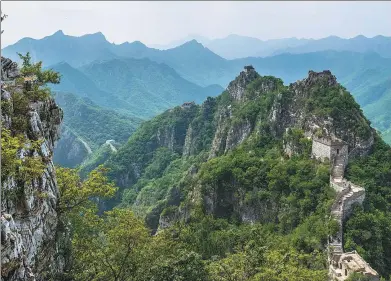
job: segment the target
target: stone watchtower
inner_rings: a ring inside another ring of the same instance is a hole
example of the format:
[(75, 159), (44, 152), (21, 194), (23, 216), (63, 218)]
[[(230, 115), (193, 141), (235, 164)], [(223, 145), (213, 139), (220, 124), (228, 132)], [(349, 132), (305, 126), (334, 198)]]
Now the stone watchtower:
[(314, 137), (312, 147), (312, 157), (313, 157), (322, 161), (329, 160), (332, 168), (331, 174), (334, 179), (338, 181), (338, 180), (342, 180), (344, 175), (344, 171), (347, 165), (348, 161), (348, 147), (347, 143), (343, 141), (338, 139), (318, 138)]
[(246, 66), (244, 67), (245, 71), (246, 72), (250, 72), (255, 70), (253, 66), (251, 65)]

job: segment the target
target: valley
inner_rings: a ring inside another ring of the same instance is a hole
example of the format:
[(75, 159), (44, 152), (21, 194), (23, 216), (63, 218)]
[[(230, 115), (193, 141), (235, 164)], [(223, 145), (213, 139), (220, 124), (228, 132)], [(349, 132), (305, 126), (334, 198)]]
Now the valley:
[[(313, 10), (291, 3), (289, 14), (277, 3), (239, 2), (204, 3), (104, 2), (34, 4), (41, 9), (24, 4), (8, 4), (18, 16), (5, 30), (19, 38), (1, 49), (1, 281), (375, 281), (391, 281), (391, 88), (391, 36), (370, 35), (372, 26), (383, 26), (375, 16), (363, 27), (366, 17), (364, 10), (345, 9), (351, 4), (321, 3)], [(282, 34), (304, 34), (308, 37), (287, 37)], [(123, 38), (138, 38), (142, 41), (126, 42)], [(350, 14), (359, 20), (352, 26)], [(362, 30), (366, 36), (349, 33)], [(254, 34), (268, 34), (268, 40)], [(373, 14), (382, 14), (373, 5)]]

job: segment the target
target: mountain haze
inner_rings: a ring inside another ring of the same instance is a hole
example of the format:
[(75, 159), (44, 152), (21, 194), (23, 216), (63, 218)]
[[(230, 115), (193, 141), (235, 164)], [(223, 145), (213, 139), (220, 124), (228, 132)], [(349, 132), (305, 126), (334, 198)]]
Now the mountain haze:
[(234, 59), (248, 57), (265, 57), (283, 53), (288, 53), (297, 54), (310, 52), (331, 50), (340, 51), (365, 52), (375, 52), (384, 57), (391, 58), (391, 37), (381, 36), (377, 36), (370, 38), (361, 35), (351, 38), (342, 38), (335, 36), (330, 36), (322, 39), (290, 38), (263, 40), (257, 38), (233, 34), (231, 34), (223, 38), (210, 39), (197, 35), (190, 35), (183, 39), (171, 43), (165, 46), (158, 46), (154, 45), (155, 48), (162, 49), (174, 48), (188, 41), (196, 40), (215, 53), (224, 58), (229, 59)]
[[(62, 51), (49, 56), (48, 61), (58, 60), (59, 64), (52, 66), (63, 74), (63, 83), (54, 87), (54, 89), (89, 97), (100, 106), (112, 108), (120, 112), (143, 118), (152, 116), (176, 104), (191, 100), (202, 101), (207, 97), (219, 94), (223, 89), (209, 84), (218, 84), (224, 89), (244, 65), (253, 65), (262, 75), (271, 75), (280, 77), (287, 83), (295, 82), (306, 74), (309, 68), (318, 71), (329, 68), (344, 86), (352, 93), (373, 122), (374, 126), (383, 132), (388, 131), (391, 127), (385, 105), (390, 97), (388, 80), (391, 76), (390, 58), (381, 57), (380, 53), (386, 56), (388, 37), (379, 36), (372, 38), (360, 36), (350, 39), (342, 39), (334, 36), (316, 40), (290, 38), (257, 42), (258, 39), (234, 35), (215, 41), (217, 45), (225, 46), (224, 40), (232, 40), (232, 44), (226, 44), (224, 50), (229, 50), (231, 45), (233, 50), (241, 51), (265, 44), (271, 48), (296, 48), (297, 55), (285, 53), (266, 57), (250, 57), (231, 60), (224, 59), (199, 43), (193, 40), (171, 49), (163, 50), (149, 48), (141, 42), (125, 43), (118, 45), (107, 42), (101, 33), (76, 37), (64, 35), (61, 31), (40, 40), (24, 39), (15, 44), (4, 49), (4, 53), (13, 53), (17, 50), (26, 52), (30, 51), (45, 62), (47, 54), (41, 50), (50, 49), (50, 45), (56, 41), (67, 42), (61, 45)], [(72, 65), (76, 60), (66, 61), (70, 52), (77, 53), (75, 57), (86, 57), (84, 67)], [(110, 75), (106, 70), (106, 65), (116, 69), (116, 75)], [(92, 47), (94, 43), (94, 51), (85, 56), (85, 51)], [(153, 81), (144, 79), (150, 74)], [(103, 55), (108, 49), (111, 55)], [(24, 44), (26, 40), (33, 43)], [(212, 44), (213, 40), (204, 43)], [(124, 74), (125, 70), (130, 76)], [(375, 112), (379, 113), (377, 118)]]

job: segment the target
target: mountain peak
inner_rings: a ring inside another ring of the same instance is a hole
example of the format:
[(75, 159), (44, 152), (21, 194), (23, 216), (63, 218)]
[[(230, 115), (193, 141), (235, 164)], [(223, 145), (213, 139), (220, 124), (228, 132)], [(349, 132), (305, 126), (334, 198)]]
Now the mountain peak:
[(101, 32), (97, 32), (95, 33), (90, 34), (86, 34), (82, 36), (80, 37), (82, 38), (92, 38), (106, 41), (106, 39), (103, 33)]
[(366, 36), (362, 35), (358, 35), (352, 38), (353, 39), (368, 39)]
[(184, 46), (188, 47), (191, 46), (196, 47), (200, 47), (204, 48), (204, 46), (196, 40), (194, 39), (191, 40), (186, 42), (180, 46), (178, 47), (183, 47), (181, 46), (186, 47)]
[(328, 86), (333, 86), (338, 84), (336, 78), (331, 72), (330, 70), (325, 70), (321, 72), (317, 72), (310, 70), (308, 74), (308, 78), (305, 79), (305, 84), (308, 85), (313, 85), (317, 83), (327, 83)]
[(143, 43), (140, 41), (134, 41), (128, 44), (130, 44), (131, 45), (141, 47), (147, 48), (147, 46)]
[(251, 65), (246, 65), (248, 66), (244, 66), (244, 71), (240, 72), (239, 76), (233, 81), (228, 84), (227, 90), (233, 99), (237, 100), (241, 100), (243, 99), (245, 90), (247, 86), (248, 85), (253, 81), (260, 76), (255, 70), (253, 66)]
[(59, 30), (55, 32), (52, 36), (64, 36), (65, 35), (63, 31), (64, 30)]

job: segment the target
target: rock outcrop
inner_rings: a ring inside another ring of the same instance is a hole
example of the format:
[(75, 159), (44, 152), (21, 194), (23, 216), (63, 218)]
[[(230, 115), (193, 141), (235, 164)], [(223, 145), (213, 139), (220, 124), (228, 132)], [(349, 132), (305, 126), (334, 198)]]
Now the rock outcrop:
[(227, 90), (232, 98), (236, 101), (243, 101), (244, 99), (244, 95), (246, 88), (248, 84), (255, 80), (259, 75), (252, 66), (246, 66), (244, 71), (240, 72), (239, 76), (233, 81), (228, 84)]
[[(348, 152), (349, 157), (366, 154), (371, 150), (375, 134), (352, 97), (336, 80), (335, 76), (328, 71), (316, 72), (310, 71), (308, 77), (284, 87), (283, 80), (273, 77), (260, 75), (249, 65), (229, 85), (223, 94), (215, 98), (209, 98), (200, 106), (186, 104), (168, 111), (141, 127), (139, 132), (144, 136), (142, 145), (138, 134), (119, 150), (118, 156), (127, 153), (127, 159), (114, 159), (110, 162), (117, 161), (123, 163), (115, 178), (120, 187), (127, 188), (136, 182), (153, 159), (154, 151), (160, 147), (165, 147), (185, 158), (198, 157), (206, 161), (226, 154), (242, 144), (257, 145), (261, 146), (272, 138), (276, 143), (283, 142), (290, 155), (306, 152), (312, 139), (339, 139), (344, 142), (341, 148), (336, 142), (334, 151), (328, 150), (320, 140), (313, 146), (316, 151), (321, 151), (322, 157), (334, 161), (334, 157), (339, 150)], [(277, 221), (278, 208), (272, 200), (258, 204), (246, 199), (246, 191), (241, 189), (236, 181), (229, 181), (206, 188), (202, 195), (196, 189), (202, 189), (199, 182), (195, 183), (189, 201), (203, 206), (206, 213), (224, 217), (234, 214), (240, 221), (268, 223)], [(161, 216), (160, 227), (163, 228), (169, 225), (171, 220), (182, 217), (180, 208), (173, 209)], [(345, 99), (351, 111), (347, 113), (340, 104), (329, 106), (328, 95), (336, 100)], [(162, 210), (172, 205), (163, 200), (158, 210), (154, 208), (153, 217), (156, 222)], [(297, 137), (297, 132), (302, 132), (298, 139), (284, 141), (287, 133), (293, 131), (291, 138)], [(138, 165), (136, 174), (133, 159), (143, 159), (143, 165)], [(335, 172), (340, 174), (339, 161), (335, 166)], [(334, 113), (332, 108), (337, 108), (340, 112)], [(348, 164), (344, 158), (342, 165)], [(143, 149), (142, 156), (138, 155)], [(254, 186), (254, 195), (257, 191)]]
[[(2, 194), (15, 194), (15, 196), (3, 196), (1, 204), (1, 281), (42, 280), (47, 280), (46, 273), (55, 275), (63, 271), (66, 261), (65, 257), (60, 252), (63, 245), (67, 239), (67, 229), (59, 223), (57, 210), (59, 195), (52, 158), (54, 144), (58, 140), (62, 118), (62, 111), (51, 97), (44, 101), (30, 102), (28, 106), (28, 111), (25, 117), (28, 121), (27, 126), (27, 131), (23, 133), (28, 140), (39, 140), (43, 142), (38, 149), (32, 148), (20, 152), (20, 157), (27, 155), (34, 155), (43, 159), (44, 169), (42, 175), (37, 178), (25, 181), (9, 176), (2, 180)], [(1, 58), (2, 68), (1, 78), (3, 85), (11, 85), (19, 75), (17, 65), (8, 59)], [(2, 112), (3, 128), (13, 130), (13, 124), (9, 112)], [(13, 105), (13, 98), (7, 87), (2, 87), (1, 92), (2, 100)], [(21, 91), (15, 87), (12, 91)]]

